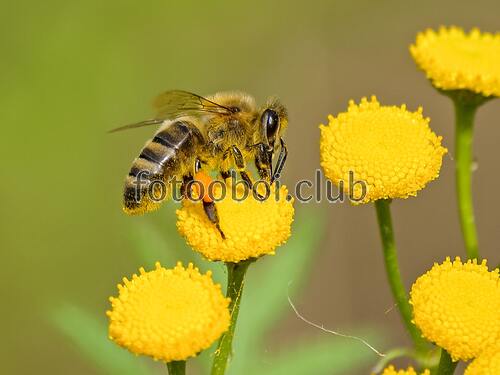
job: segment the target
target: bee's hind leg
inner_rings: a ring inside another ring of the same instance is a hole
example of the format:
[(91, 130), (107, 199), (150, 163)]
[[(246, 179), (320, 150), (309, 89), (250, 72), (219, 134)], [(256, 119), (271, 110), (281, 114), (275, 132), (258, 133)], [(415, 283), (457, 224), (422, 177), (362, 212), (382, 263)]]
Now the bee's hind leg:
[(219, 218), (217, 212), (216, 205), (215, 207), (215, 202), (212, 201), (208, 202), (204, 200), (203, 202), (203, 206), (205, 213), (210, 221), (213, 223), (221, 235), (222, 239), (225, 240), (226, 238), (223, 232), (220, 227), (219, 222)]
[[(226, 238), (223, 232), (220, 227), (219, 223), (219, 219), (214, 201), (208, 201), (204, 199), (202, 200), (204, 211), (207, 217), (215, 226), (221, 235), (222, 239)], [(192, 194), (187, 190), (194, 179), (190, 173), (189, 175), (183, 176), (183, 182), (181, 186), (181, 194), (184, 199), (192, 199)]]
[[(204, 211), (209, 220), (213, 223), (221, 235), (222, 239), (226, 238), (223, 232), (220, 227), (219, 223), (219, 219), (216, 208), (215, 203), (209, 196), (204, 196), (202, 200)], [(201, 170), (202, 164), (201, 160), (197, 158), (194, 164), (194, 174), (196, 175)], [(193, 180), (193, 176), (188, 174), (187, 179), (187, 183)], [(205, 190), (209, 186), (204, 186)], [(186, 180), (183, 181), (186, 182)]]
[(180, 187), (180, 193), (183, 198), (188, 199), (186, 198), (191, 198), (191, 192), (188, 192), (188, 186), (194, 181), (194, 177), (192, 176), (195, 176), (197, 172), (199, 172), (202, 166), (202, 161), (201, 163), (200, 159), (196, 158), (194, 162), (193, 171), (183, 176), (182, 177), (182, 183)]

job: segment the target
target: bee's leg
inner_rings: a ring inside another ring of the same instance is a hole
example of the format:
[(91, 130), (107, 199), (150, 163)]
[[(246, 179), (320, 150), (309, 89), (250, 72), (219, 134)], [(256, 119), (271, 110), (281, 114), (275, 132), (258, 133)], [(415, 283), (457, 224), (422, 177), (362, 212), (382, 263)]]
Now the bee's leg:
[(219, 222), (219, 218), (217, 212), (216, 205), (215, 207), (215, 202), (211, 201), (207, 202), (208, 201), (203, 201), (203, 206), (205, 213), (210, 221), (213, 223), (221, 235), (222, 239), (226, 238), (220, 227)]
[(255, 164), (261, 179), (266, 180), (270, 180), (272, 173), (272, 150), (270, 151), (268, 146), (263, 143), (260, 143), (254, 146), (258, 149), (257, 150), (255, 158)]
[(222, 170), (219, 172), (222, 179), (225, 180), (229, 178), (230, 177), (230, 173), (227, 171), (222, 171)]
[(276, 165), (274, 173), (272, 175), (271, 180), (271, 184), (277, 179), (279, 178), (282, 170), (285, 164), (286, 159), (288, 154), (288, 151), (285, 143), (283, 139), (281, 137), (280, 140), (280, 144), (281, 146), (280, 151)]
[(185, 199), (189, 198), (188, 192), (187, 191), (187, 187), (190, 182), (193, 181), (193, 175), (191, 174), (187, 174), (189, 175), (185, 175), (181, 178), (183, 179), (182, 183), (180, 187), (180, 191), (181, 195)]
[[(225, 239), (225, 236), (220, 227), (219, 223), (219, 219), (214, 201), (210, 200), (206, 200), (206, 198), (202, 199), (204, 211), (209, 220), (213, 223), (221, 235), (222, 239)], [(196, 158), (194, 165), (194, 171), (195, 175), (201, 170), (202, 164), (200, 159)], [(193, 180), (192, 175), (188, 175), (188, 182)]]
[(249, 187), (253, 189), (253, 182), (248, 174), (244, 171), (239, 171), (239, 173), (242, 179), (247, 183)]
[(194, 175), (201, 169), (202, 165), (202, 163), (200, 159), (196, 158), (194, 164), (193, 168), (193, 172), (185, 175), (181, 178), (183, 179), (180, 189), (181, 196), (185, 198), (189, 198), (191, 197), (191, 193), (187, 191), (187, 187), (194, 179)]
[[(221, 177), (224, 181), (230, 177), (231, 177), (231, 172), (230, 174), (229, 170), (219, 170), (219, 173)], [(229, 147), (228, 149), (224, 151), (222, 158), (224, 161), (229, 157), (231, 153), (231, 149)]]
[(260, 199), (264, 199), (264, 197), (254, 190), (254, 186), (253, 182), (248, 174), (245, 170), (245, 163), (241, 152), (235, 145), (231, 146), (231, 152), (233, 156), (237, 169), (242, 179), (242, 180), (246, 182), (250, 189), (256, 193), (259, 198)]

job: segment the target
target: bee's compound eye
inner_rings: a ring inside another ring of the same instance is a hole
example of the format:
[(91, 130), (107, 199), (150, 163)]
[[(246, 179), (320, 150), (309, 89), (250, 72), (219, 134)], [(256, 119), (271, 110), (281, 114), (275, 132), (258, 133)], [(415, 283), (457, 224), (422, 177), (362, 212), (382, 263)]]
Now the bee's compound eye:
[(273, 139), (279, 127), (279, 117), (278, 115), (275, 111), (270, 109), (266, 109), (263, 113), (261, 119), (262, 124), (265, 126), (268, 139)]

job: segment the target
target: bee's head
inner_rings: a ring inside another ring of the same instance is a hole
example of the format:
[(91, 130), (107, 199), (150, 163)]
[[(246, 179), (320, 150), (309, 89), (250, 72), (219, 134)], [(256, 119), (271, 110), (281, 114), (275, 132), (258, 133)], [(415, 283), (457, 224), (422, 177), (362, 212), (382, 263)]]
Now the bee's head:
[(261, 113), (260, 122), (260, 133), (263, 140), (267, 142), (273, 150), (277, 143), (276, 140), (280, 138), (287, 126), (288, 122), (287, 112), (286, 109), (277, 98), (270, 98)]

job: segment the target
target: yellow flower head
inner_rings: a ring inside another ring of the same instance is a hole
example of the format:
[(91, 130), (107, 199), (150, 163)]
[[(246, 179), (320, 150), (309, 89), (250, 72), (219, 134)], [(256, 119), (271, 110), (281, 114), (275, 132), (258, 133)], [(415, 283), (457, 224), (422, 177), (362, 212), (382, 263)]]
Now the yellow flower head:
[(180, 262), (174, 269), (164, 269), (158, 262), (154, 270), (147, 272), (141, 267), (139, 276), (133, 275), (131, 280), (123, 279), (123, 285), (118, 284), (119, 296), (110, 298), (112, 309), (107, 312), (109, 319), (109, 335), (112, 340), (136, 354), (144, 354), (166, 362), (184, 360), (207, 348), (228, 329), (230, 316), (228, 307), (229, 301), (222, 295), (220, 285), (213, 283), (210, 271), (203, 275), (191, 264), (185, 269)]
[[(222, 239), (221, 235), (213, 223), (209, 221), (201, 204), (187, 199), (183, 200), (182, 208), (177, 211), (177, 227), (179, 231), (186, 239), (189, 245), (208, 259), (215, 261), (237, 262), (251, 258), (256, 258), (266, 254), (274, 254), (276, 247), (284, 243), (290, 236), (294, 212), (293, 199), (287, 200), (288, 192), (285, 186), (281, 186), (279, 191), (275, 191), (275, 184), (271, 186), (269, 198), (261, 202), (253, 197), (252, 193), (245, 199), (241, 201), (232, 198), (231, 185), (228, 180), (227, 193), (223, 199), (215, 203), (219, 219), (219, 225), (226, 238)], [(240, 185), (235, 187), (237, 193), (236, 197), (240, 197), (243, 192)], [(262, 196), (266, 195), (264, 190), (258, 190)], [(215, 197), (219, 196), (216, 188)]]
[(417, 35), (416, 43), (410, 46), (410, 51), (419, 68), (424, 71), (435, 87), (445, 90), (468, 90), (486, 96), (500, 96), (500, 34), (481, 33), (477, 28), (466, 34), (462, 29), (455, 27), (447, 28), (443, 27), (436, 31), (429, 29)]
[(442, 264), (435, 264), (430, 271), (419, 277), (412, 287), (410, 303), (413, 305), (414, 323), (421, 329), (423, 336), (449, 352), (453, 360), (468, 360), (477, 356), (482, 350), (500, 339), (500, 297), (499, 270), (489, 271), (484, 260), (480, 265), (476, 260), (462, 263), (458, 256), (453, 263), (448, 257)]
[[(408, 369), (406, 370), (396, 370), (394, 366), (392, 365), (391, 365), (384, 369), (384, 370), (381, 375), (417, 375), (416, 371), (412, 367), (408, 367)], [(430, 371), (426, 369), (425, 371), (420, 374), (422, 375), (430, 375)]]
[(352, 198), (362, 203), (389, 198), (406, 198), (414, 195), (430, 181), (438, 177), (443, 155), (448, 151), (441, 146), (441, 138), (432, 132), (429, 126), (429, 119), (423, 117), (421, 107), (415, 112), (408, 111), (405, 106), (382, 106), (373, 95), (369, 102), (365, 97), (358, 106), (351, 99), (347, 112), (340, 113), (337, 117), (329, 115), (329, 125), (320, 125), (321, 133), (320, 146), (321, 164), (327, 177), (334, 183), (349, 192), (350, 173), (353, 174), (354, 181), (363, 181), (367, 190), (363, 193), (363, 185), (355, 183)]
[(500, 374), (500, 345), (498, 344), (490, 347), (483, 351), (467, 368), (464, 375), (496, 375)]

